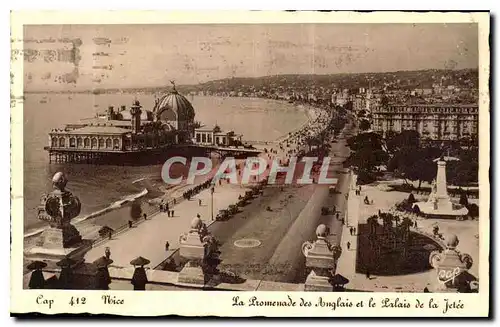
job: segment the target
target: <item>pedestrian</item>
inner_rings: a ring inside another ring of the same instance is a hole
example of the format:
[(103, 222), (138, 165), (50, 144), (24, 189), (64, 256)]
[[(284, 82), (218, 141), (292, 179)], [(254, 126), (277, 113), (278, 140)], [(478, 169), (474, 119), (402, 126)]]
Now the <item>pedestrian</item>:
[(366, 273), (366, 278), (369, 279), (370, 279), (370, 272), (367, 268)]
[(143, 215), (144, 220), (147, 220), (147, 215), (145, 212)]
[(347, 249), (350, 250), (350, 247), (351, 243), (349, 242), (347, 242)]
[(344, 218), (341, 219), (342, 225), (346, 224), (345, 223), (345, 222)]
[(130, 219), (128, 222), (129, 228), (132, 228), (132, 225), (133, 223)]
[(356, 235), (356, 227), (354, 227), (353, 230), (353, 235)]
[(166, 241), (165, 248), (166, 251), (169, 251), (169, 245), (170, 245), (168, 241)]
[(159, 208), (160, 212), (163, 212), (164, 207), (163, 203), (160, 203)]
[(339, 220), (339, 214), (337, 211), (336, 215), (336, 219)]
[(169, 209), (169, 204), (167, 203), (164, 207), (164, 212), (165, 210), (168, 211)]
[[(173, 202), (174, 206), (175, 205), (177, 201), (176, 200), (174, 197)], [(168, 211), (168, 206), (167, 209)]]
[(198, 203), (199, 201), (199, 206), (203, 205), (202, 204), (202, 200), (200, 198), (199, 200)]
[(167, 210), (167, 216), (170, 217), (170, 210)]
[(419, 228), (418, 227), (417, 222), (415, 219), (414, 224), (415, 229)]
[(171, 213), (171, 217), (174, 217), (174, 210), (172, 210)]
[(349, 229), (350, 231), (350, 235), (353, 235), (353, 229), (351, 226)]

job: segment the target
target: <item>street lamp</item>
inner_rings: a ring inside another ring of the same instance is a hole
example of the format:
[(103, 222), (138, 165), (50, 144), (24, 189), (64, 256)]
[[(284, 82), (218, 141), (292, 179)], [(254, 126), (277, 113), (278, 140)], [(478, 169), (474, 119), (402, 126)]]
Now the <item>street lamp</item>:
[(211, 219), (213, 222), (214, 218), (214, 212), (213, 214), (214, 209), (213, 202), (214, 186), (212, 186), (211, 189), (210, 194), (211, 192)]

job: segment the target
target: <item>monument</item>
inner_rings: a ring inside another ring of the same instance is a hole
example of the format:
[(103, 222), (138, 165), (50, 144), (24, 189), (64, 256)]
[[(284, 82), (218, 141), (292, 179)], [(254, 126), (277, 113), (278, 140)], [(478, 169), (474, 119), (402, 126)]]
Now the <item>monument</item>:
[(445, 217), (457, 218), (465, 216), (468, 214), (468, 209), (461, 205), (453, 203), (450, 198), (447, 191), (446, 166), (446, 162), (443, 157), (442, 157), (437, 160), (437, 172), (436, 179), (432, 182), (431, 193), (427, 201), (425, 202), (417, 202), (413, 204), (413, 208), (428, 217), (434, 217), (447, 218)]
[(323, 223), (317, 227), (316, 232), (317, 240), (314, 242), (304, 242), (302, 246), (302, 251), (306, 259), (306, 267), (311, 268), (311, 271), (306, 279), (304, 291), (333, 291), (334, 287), (333, 281), (332, 281), (336, 267), (337, 261), (341, 254), (341, 248), (338, 246), (334, 246), (325, 238), (328, 234), (328, 229)]
[(189, 284), (204, 285), (206, 281), (206, 274), (209, 270), (209, 259), (217, 250), (217, 242), (209, 233), (206, 226), (198, 216), (192, 220), (190, 230), (188, 233), (181, 235), (179, 240), (180, 246), (180, 256), (188, 261), (179, 273), (178, 278), (178, 283)]
[(68, 181), (63, 172), (57, 172), (53, 177), (52, 182), (54, 189), (50, 194), (43, 196), (38, 212), (38, 219), (49, 223), (49, 227), (44, 230), (36, 242), (35, 246), (27, 250), (25, 254), (28, 260), (37, 260), (54, 262), (58, 262), (66, 258), (71, 259), (77, 264), (83, 262), (83, 256), (91, 247), (90, 242), (83, 240), (79, 232), (69, 221), (78, 216), (81, 210), (81, 205), (80, 200), (65, 188)]

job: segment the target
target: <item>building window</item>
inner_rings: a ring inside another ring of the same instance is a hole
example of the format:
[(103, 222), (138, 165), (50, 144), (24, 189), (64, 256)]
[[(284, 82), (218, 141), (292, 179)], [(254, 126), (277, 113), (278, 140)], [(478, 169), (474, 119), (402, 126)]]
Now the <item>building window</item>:
[(111, 139), (107, 138), (105, 142), (106, 142), (106, 148), (110, 148), (112, 147), (112, 143)]
[(119, 140), (115, 138), (114, 140), (113, 138), (113, 149), (119, 149)]
[(99, 138), (98, 142), (99, 144), (99, 148), (104, 148), (104, 139), (100, 138)]
[(201, 142), (201, 138), (199, 133), (196, 133), (196, 142), (199, 143)]
[(206, 134), (203, 133), (202, 136), (202, 143), (206, 143)]
[(96, 138), (92, 138), (91, 141), (91, 147), (93, 148), (97, 148), (97, 140)]
[(81, 137), (78, 137), (77, 140), (77, 147), (81, 148), (83, 145), (83, 141)]
[(208, 143), (212, 143), (212, 136), (213, 135), (209, 134), (207, 136), (207, 141)]
[(84, 147), (86, 148), (90, 147), (90, 140), (89, 138), (85, 138), (84, 141)]
[(65, 138), (61, 137), (59, 139), (59, 147), (65, 147)]
[(76, 141), (74, 137), (71, 137), (69, 140), (69, 146), (73, 148), (76, 146)]
[(51, 146), (53, 147), (57, 147), (58, 141), (57, 143), (57, 139), (56, 137), (52, 137), (51, 142)]

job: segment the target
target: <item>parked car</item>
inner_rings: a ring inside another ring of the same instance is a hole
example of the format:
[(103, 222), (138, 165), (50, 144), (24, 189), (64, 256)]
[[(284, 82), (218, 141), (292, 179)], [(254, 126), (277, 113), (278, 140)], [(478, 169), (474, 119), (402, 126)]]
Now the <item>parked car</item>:
[(228, 208), (229, 213), (232, 215), (236, 214), (237, 212), (238, 214), (238, 206), (236, 205), (230, 205)]
[(219, 221), (223, 221), (228, 219), (230, 215), (228, 210), (227, 210), (223, 209), (225, 210), (220, 210), (216, 216), (216, 220)]

